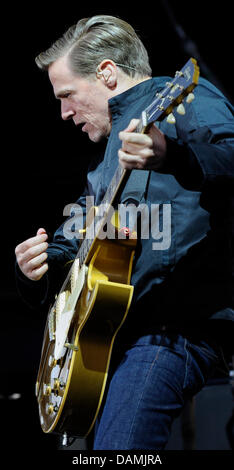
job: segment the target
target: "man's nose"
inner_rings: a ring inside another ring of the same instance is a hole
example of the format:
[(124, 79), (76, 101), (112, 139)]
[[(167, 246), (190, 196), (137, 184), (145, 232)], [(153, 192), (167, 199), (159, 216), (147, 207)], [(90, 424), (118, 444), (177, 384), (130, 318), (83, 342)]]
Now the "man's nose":
[(70, 105), (69, 107), (62, 103), (61, 104), (61, 116), (63, 120), (67, 120), (72, 118), (75, 114), (75, 112), (71, 109)]

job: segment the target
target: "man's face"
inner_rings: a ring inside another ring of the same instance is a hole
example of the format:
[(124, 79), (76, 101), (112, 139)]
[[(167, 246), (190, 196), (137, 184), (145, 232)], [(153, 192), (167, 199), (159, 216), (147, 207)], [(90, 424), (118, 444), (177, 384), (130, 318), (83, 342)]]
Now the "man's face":
[(68, 66), (66, 57), (62, 57), (49, 66), (49, 77), (53, 87), (56, 98), (61, 99), (61, 115), (63, 120), (72, 119), (76, 125), (83, 124), (82, 131), (88, 133), (90, 140), (97, 142), (103, 138), (108, 136), (111, 130), (111, 117), (108, 105), (108, 100), (111, 96), (110, 90), (105, 86), (104, 82), (96, 77), (93, 77), (88, 79), (80, 77), (72, 72)]

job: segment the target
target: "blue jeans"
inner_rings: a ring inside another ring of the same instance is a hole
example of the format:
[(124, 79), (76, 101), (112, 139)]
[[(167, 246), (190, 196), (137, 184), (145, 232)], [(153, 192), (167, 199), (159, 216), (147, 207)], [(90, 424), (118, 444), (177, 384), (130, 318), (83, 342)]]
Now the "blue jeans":
[(173, 420), (180, 414), (185, 403), (202, 388), (213, 371), (217, 360), (217, 356), (215, 350), (202, 340), (196, 344), (179, 335), (168, 335), (156, 334), (141, 337), (125, 351), (120, 362), (111, 375), (104, 404), (97, 422), (94, 443), (94, 450), (126, 450), (137, 449), (160, 450), (164, 449), (170, 435), (170, 431)]

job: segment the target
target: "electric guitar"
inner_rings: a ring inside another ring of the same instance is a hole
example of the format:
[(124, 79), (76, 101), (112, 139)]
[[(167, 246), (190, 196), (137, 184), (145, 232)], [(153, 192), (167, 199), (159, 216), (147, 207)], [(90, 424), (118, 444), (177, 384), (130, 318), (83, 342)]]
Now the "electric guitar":
[[(65, 281), (48, 314), (45, 330), (40, 363), (36, 385), (36, 394), (38, 402), (41, 427), (45, 433), (55, 432), (69, 436), (87, 437), (94, 424), (103, 398), (114, 340), (128, 313), (133, 294), (133, 287), (130, 282), (133, 261), (137, 240), (133, 233), (122, 233), (118, 223), (114, 225), (117, 237), (105, 237), (99, 236), (106, 224), (112, 207), (125, 183), (128, 172), (119, 165), (113, 177), (101, 204), (102, 208), (101, 214), (98, 208), (92, 208), (87, 218), (85, 231), (89, 233), (81, 242), (80, 247)], [(193, 90), (198, 83), (199, 69), (195, 59), (191, 58), (185, 65), (156, 97), (152, 103), (142, 113), (137, 132), (145, 133), (154, 122), (166, 118), (169, 123), (175, 123), (175, 117), (172, 112), (176, 106), (179, 114), (185, 114), (185, 109), (182, 101), (186, 98), (187, 103), (194, 99)], [(94, 224), (95, 228), (93, 236), (90, 235), (90, 224)]]

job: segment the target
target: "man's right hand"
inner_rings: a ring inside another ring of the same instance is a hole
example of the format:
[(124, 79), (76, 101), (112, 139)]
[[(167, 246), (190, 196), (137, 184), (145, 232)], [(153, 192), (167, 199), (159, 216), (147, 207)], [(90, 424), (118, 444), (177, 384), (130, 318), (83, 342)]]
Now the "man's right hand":
[(30, 280), (37, 281), (41, 279), (43, 275), (47, 272), (48, 268), (48, 264), (45, 262), (48, 256), (46, 252), (48, 245), (47, 241), (48, 236), (44, 228), (40, 228), (37, 232), (36, 236), (28, 239), (17, 246), (15, 250), (16, 258), (19, 266), (23, 274)]

